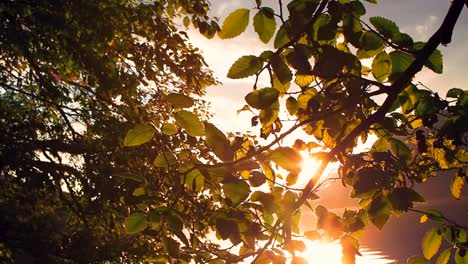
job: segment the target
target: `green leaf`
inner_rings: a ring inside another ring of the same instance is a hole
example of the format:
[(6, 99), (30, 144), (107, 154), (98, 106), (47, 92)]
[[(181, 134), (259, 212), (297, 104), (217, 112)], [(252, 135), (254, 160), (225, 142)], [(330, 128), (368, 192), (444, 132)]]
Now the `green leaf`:
[(449, 248), (445, 250), (438, 256), (436, 264), (447, 264), (450, 258), (451, 253), (451, 249)]
[(279, 95), (279, 91), (277, 89), (271, 88), (262, 88), (264, 89), (255, 90), (249, 93), (245, 98), (246, 102), (252, 107), (256, 108), (257, 109), (264, 109), (268, 107), (278, 100)]
[(274, 48), (277, 49), (282, 47), (287, 44), (290, 40), (286, 30), (286, 27), (287, 23), (283, 23), (285, 24), (281, 25), (277, 33), (276, 34), (274, 42)]
[(463, 95), (464, 91), (462, 89), (458, 88), (451, 88), (447, 93), (446, 97), (453, 98), (457, 98), (461, 95)]
[(287, 110), (290, 115), (295, 115), (297, 113), (298, 109), (298, 103), (296, 99), (293, 97), (291, 96), (287, 98), (286, 102), (286, 106)]
[[(425, 62), (424, 66), (425, 66), (435, 72), (441, 74), (443, 71), (443, 58), (442, 53), (437, 48), (429, 57), (427, 61)], [(423, 48), (425, 44), (424, 42), (416, 42), (413, 47), (415, 51), (420, 51), (418, 50), (424, 49)]]
[(380, 53), (373, 59), (372, 68), (372, 73), (374, 77), (377, 81), (382, 82), (386, 80), (389, 76), (391, 72), (392, 66), (392, 62), (390, 57), (389, 54), (384, 51)]
[(394, 155), (407, 164), (411, 161), (411, 152), (407, 146), (402, 142), (400, 140), (393, 138), (389, 141), (391, 151)]
[(401, 74), (406, 71), (406, 70), (411, 64), (414, 60), (414, 56), (400, 51), (393, 51), (390, 53), (390, 57), (392, 62), (392, 70), (390, 78), (391, 80), (395, 80), (398, 79)]
[(379, 51), (384, 48), (384, 43), (382, 39), (376, 34), (375, 33), (370, 31), (366, 31), (361, 35), (361, 39), (360, 44), (361, 44), (361, 48), (368, 51), (377, 50)]
[(244, 32), (249, 22), (249, 17), (250, 13), (249, 9), (238, 9), (229, 14), (224, 21), (220, 32), (218, 32), (218, 36), (222, 39), (226, 39), (233, 38), (239, 35), (243, 32)]
[(166, 135), (173, 135), (177, 133), (178, 131), (177, 127), (174, 124), (170, 123), (164, 123), (161, 129), (162, 133)]
[(167, 168), (176, 164), (177, 164), (177, 159), (173, 153), (169, 151), (165, 151), (165, 152), (158, 154), (153, 163), (156, 167)]
[(134, 213), (130, 215), (125, 219), (125, 229), (127, 233), (132, 234), (140, 232), (147, 228), (147, 224), (146, 219), (144, 214), (140, 213)]
[(392, 40), (393, 43), (402, 47), (405, 48), (409, 49), (409, 48), (413, 47), (414, 42), (410, 35), (409, 35), (405, 33), (399, 33), (401, 34), (394, 35), (391, 40)]
[(431, 259), (438, 251), (439, 250), (442, 243), (442, 236), (438, 233), (438, 229), (434, 227), (434, 228), (430, 229), (424, 236), (422, 242), (422, 248), (423, 254), (426, 259)]
[(224, 133), (211, 123), (205, 122), (206, 144), (212, 149), (216, 156), (220, 158), (221, 160), (226, 161), (232, 160), (234, 152), (231, 147), (230, 142), (224, 134)]
[(417, 256), (413, 256), (407, 259), (407, 264), (430, 264), (429, 260), (426, 259), (422, 257)]
[(462, 175), (461, 177), (458, 173), (455, 175), (450, 187), (451, 187), (451, 193), (454, 198), (459, 200), (461, 197), (462, 192), (465, 180), (464, 182), (464, 179)]
[(203, 136), (204, 134), (203, 124), (199, 120), (197, 115), (191, 112), (185, 110), (181, 110), (181, 111), (176, 112), (174, 116), (176, 121), (179, 126), (186, 130), (187, 133), (192, 136)]
[(268, 43), (274, 34), (276, 29), (276, 22), (274, 16), (274, 10), (270, 8), (266, 7), (262, 7), (257, 13), (254, 17), (253, 23), (254, 29), (257, 33), (258, 34), (261, 41), (265, 43)]
[(230, 68), (228, 72), (227, 77), (233, 79), (239, 79), (248, 77), (255, 74), (262, 69), (263, 65), (263, 61), (259, 58), (255, 56), (251, 55), (247, 55), (249, 56), (244, 56), (240, 58), (235, 62), (233, 64)]
[(262, 126), (263, 127), (265, 127), (271, 124), (277, 119), (279, 111), (279, 102), (277, 101), (267, 108), (260, 111), (259, 116)]
[(298, 169), (299, 165), (302, 161), (302, 158), (300, 154), (294, 148), (286, 147), (279, 147), (267, 153), (267, 157), (281, 167), (287, 170), (293, 171), (294, 170)]
[(245, 200), (249, 196), (250, 192), (250, 188), (249, 184), (244, 181), (235, 179), (237, 180), (223, 184), (223, 192), (226, 197), (227, 198), (231, 201), (233, 206), (236, 206)]
[(176, 93), (172, 93), (167, 95), (166, 100), (175, 107), (178, 108), (188, 108), (192, 106), (193, 106), (194, 102), (192, 98), (183, 94)]
[(372, 17), (368, 20), (370, 20), (371, 24), (375, 27), (377, 31), (385, 37), (390, 39), (394, 36), (398, 35), (400, 32), (398, 26), (392, 21), (382, 17)]
[(390, 217), (391, 209), (391, 207), (387, 198), (382, 195), (379, 195), (374, 197), (369, 207), (368, 211), (369, 217), (372, 223), (380, 230), (382, 229), (385, 224), (386, 224)]
[(145, 143), (149, 141), (153, 138), (155, 132), (152, 126), (151, 125), (143, 124), (138, 124), (133, 128), (128, 131), (125, 137), (124, 142), (124, 146), (137, 146)]
[(270, 62), (274, 73), (278, 79), (283, 85), (291, 81), (292, 79), (292, 75), (291, 71), (287, 65), (284, 61), (279, 55), (275, 54), (270, 58)]
[(468, 264), (468, 256), (467, 252), (465, 248), (458, 248), (455, 253), (455, 263), (458, 264)]

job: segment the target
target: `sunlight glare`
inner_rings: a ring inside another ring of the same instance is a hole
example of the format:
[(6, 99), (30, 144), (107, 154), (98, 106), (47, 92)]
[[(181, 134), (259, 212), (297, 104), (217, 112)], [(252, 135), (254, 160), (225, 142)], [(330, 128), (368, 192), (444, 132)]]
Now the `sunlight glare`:
[[(329, 243), (325, 242), (316, 241), (304, 240), (307, 249), (304, 252), (296, 254), (301, 257), (307, 260), (311, 264), (342, 264), (342, 251), (340, 243), (336, 242)], [(367, 249), (363, 248), (360, 251), (363, 256), (356, 256), (356, 264), (384, 264), (395, 263), (394, 261), (389, 259), (380, 252), (376, 251), (371, 251)]]

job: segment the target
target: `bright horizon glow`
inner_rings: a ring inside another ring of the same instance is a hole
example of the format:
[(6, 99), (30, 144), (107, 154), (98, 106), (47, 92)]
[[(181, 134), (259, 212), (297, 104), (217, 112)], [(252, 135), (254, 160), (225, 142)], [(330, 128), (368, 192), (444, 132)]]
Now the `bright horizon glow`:
[[(342, 250), (341, 245), (337, 242), (323, 242), (317, 241), (303, 240), (306, 245), (306, 251), (297, 253), (297, 255), (307, 260), (311, 264), (342, 264)], [(360, 252), (363, 256), (356, 256), (356, 264), (386, 264), (395, 263), (395, 261), (389, 259), (379, 251), (371, 251), (365, 248), (361, 248)]]

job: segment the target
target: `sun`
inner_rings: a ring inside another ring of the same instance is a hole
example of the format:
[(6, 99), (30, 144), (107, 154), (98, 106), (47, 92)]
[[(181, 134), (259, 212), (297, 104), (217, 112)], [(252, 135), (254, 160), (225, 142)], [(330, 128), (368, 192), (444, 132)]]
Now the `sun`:
[[(297, 183), (296, 182), (295, 187), (299, 188), (303, 188), (308, 182), (315, 174), (321, 165), (322, 161), (312, 155), (307, 151), (300, 151), (303, 160), (300, 165), (301, 169)], [(320, 177), (319, 182), (323, 181), (330, 177), (337, 170), (338, 164), (336, 163), (329, 163), (324, 171)]]

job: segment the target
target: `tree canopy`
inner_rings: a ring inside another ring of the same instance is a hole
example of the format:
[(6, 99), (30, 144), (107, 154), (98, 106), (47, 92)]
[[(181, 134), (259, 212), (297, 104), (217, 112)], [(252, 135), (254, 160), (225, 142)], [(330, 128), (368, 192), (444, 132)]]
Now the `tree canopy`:
[[(271, 7), (259, 0), (230, 13), (220, 26), (208, 14), (208, 1), (64, 1), (9, 1), (1, 3), (0, 74), (1, 141), (0, 150), (0, 208), (1, 212), (0, 257), (4, 261), (20, 261), (32, 263), (190, 263), (234, 263), (238, 262), (273, 263), (308, 263), (295, 253), (304, 250), (303, 238), (340, 240), (343, 251), (343, 263), (354, 263), (359, 251), (359, 234), (370, 224), (382, 229), (391, 216), (413, 211), (421, 213), (421, 221), (433, 220), (435, 226), (422, 239), (422, 256), (409, 258), (408, 263), (428, 263), (439, 252), (437, 263), (448, 263), (451, 258), (458, 264), (468, 262), (466, 228), (448, 219), (438, 210), (419, 211), (413, 206), (426, 200), (414, 188), (445, 170), (452, 174), (451, 195), (461, 200), (463, 184), (467, 179), (468, 90), (452, 88), (443, 98), (426, 87), (412, 81), (423, 66), (439, 74), (443, 71), (442, 53), (436, 47), (450, 44), (452, 31), (466, 1), (454, 0), (441, 26), (427, 42), (416, 42), (392, 21), (382, 17), (363, 18), (367, 11), (362, 0), (297, 0)], [(229, 69), (228, 77), (234, 79), (254, 77), (253, 90), (245, 96), (246, 105), (242, 110), (252, 112), (252, 127), (259, 127), (260, 140), (256, 135), (224, 132), (211, 123), (203, 89), (216, 83), (198, 50), (189, 43), (187, 35), (174, 21), (193, 26), (207, 37), (232, 38), (240, 36), (251, 23), (261, 42), (273, 44), (273, 49), (239, 58)], [(323, 206), (310, 206), (320, 195), (322, 174), (331, 163), (338, 164), (338, 180), (352, 190), (351, 196), (359, 201), (359, 208), (335, 214)], [(294, 188), (301, 169), (302, 150), (322, 161), (304, 188)], [(299, 230), (302, 210), (312, 210), (317, 217), (317, 230)], [(292, 146), (283, 142), (299, 129), (309, 136), (295, 139)], [(371, 150), (358, 150), (358, 141), (365, 142), (375, 137)], [(442, 240), (453, 246), (441, 251)], [(267, 78), (269, 85), (264, 87), (259, 78)], [(364, 65), (362, 59), (372, 60), (370, 67)]]

